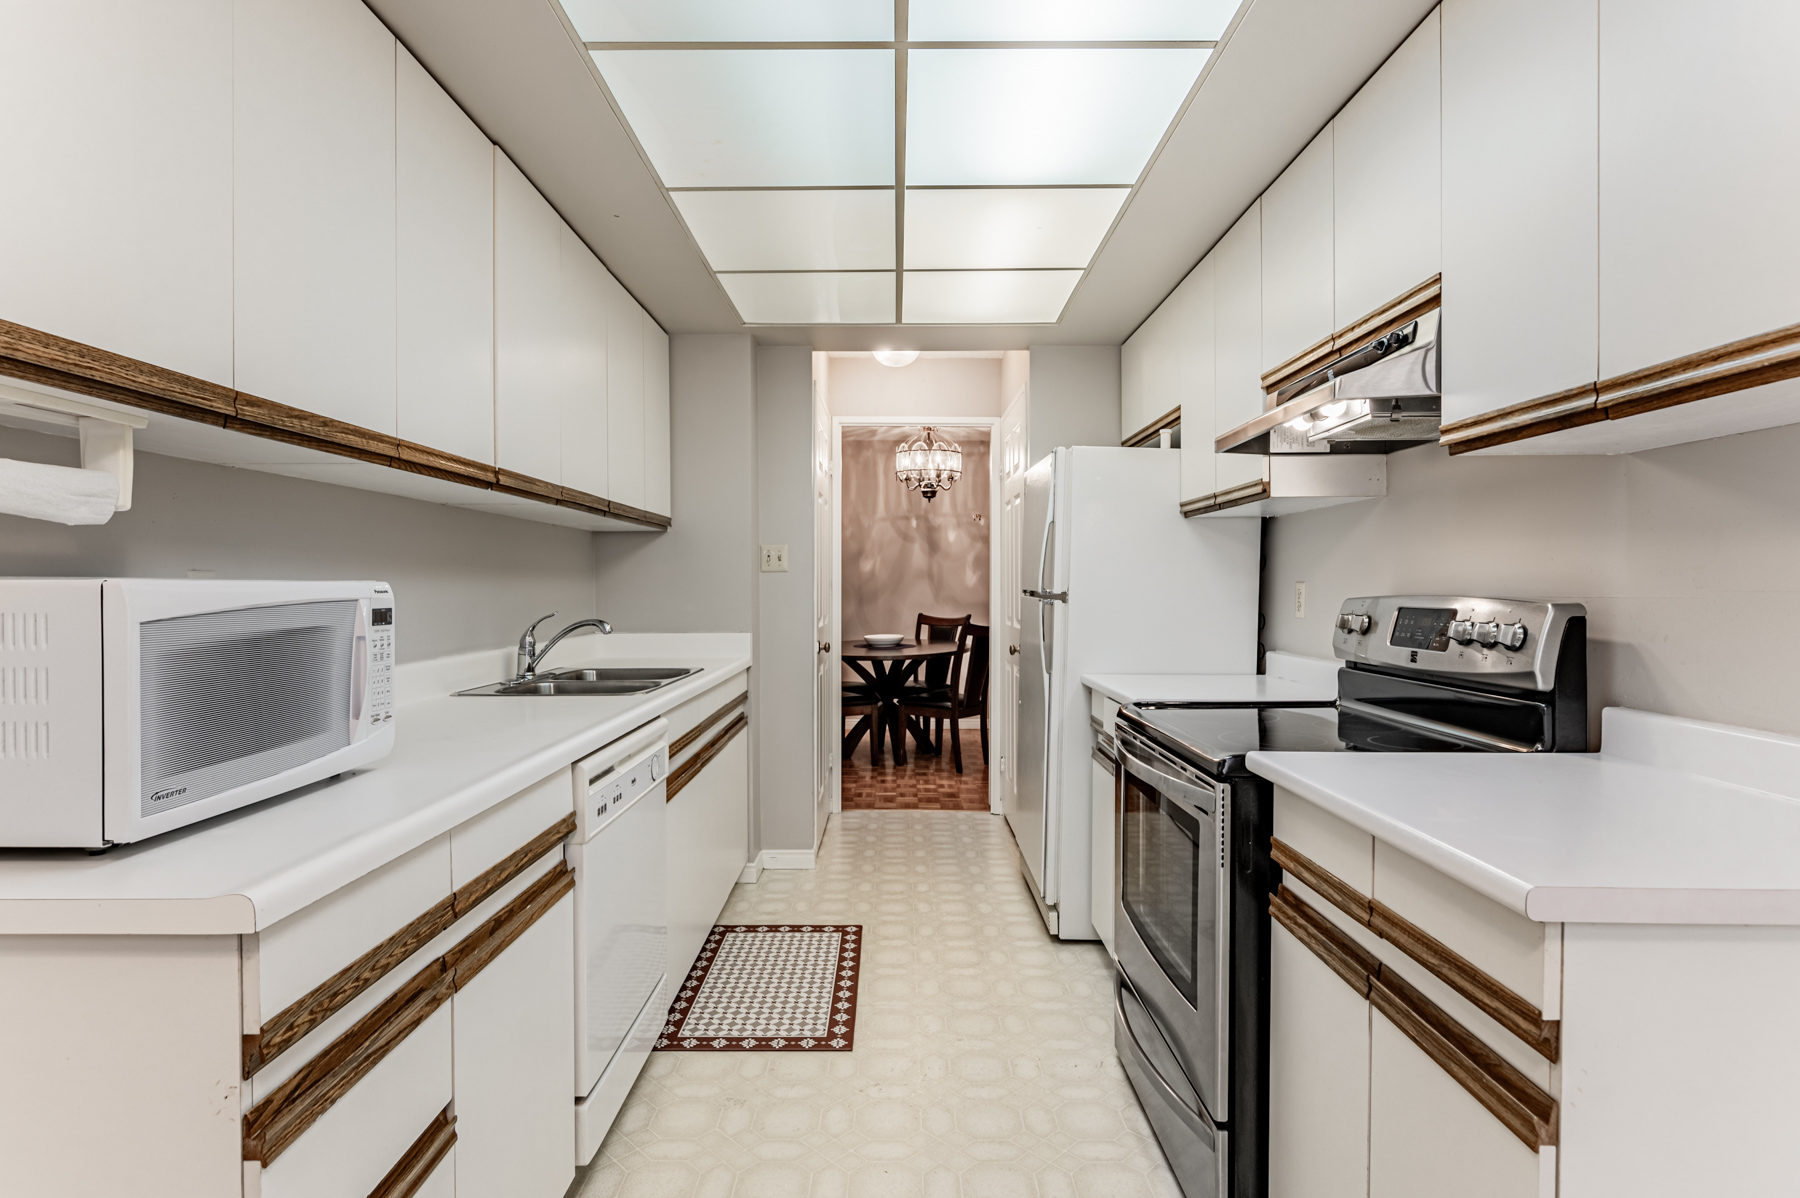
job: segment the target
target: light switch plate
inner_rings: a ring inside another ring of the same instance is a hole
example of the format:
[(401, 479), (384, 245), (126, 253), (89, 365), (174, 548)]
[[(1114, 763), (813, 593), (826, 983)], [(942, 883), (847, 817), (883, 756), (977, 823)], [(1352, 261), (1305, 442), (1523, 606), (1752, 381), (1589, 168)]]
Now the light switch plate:
[(788, 546), (784, 544), (763, 544), (762, 549), (761, 572), (787, 572), (789, 568), (788, 563)]
[(1296, 618), (1304, 618), (1306, 605), (1306, 583), (1298, 580), (1295, 584), (1294, 613)]

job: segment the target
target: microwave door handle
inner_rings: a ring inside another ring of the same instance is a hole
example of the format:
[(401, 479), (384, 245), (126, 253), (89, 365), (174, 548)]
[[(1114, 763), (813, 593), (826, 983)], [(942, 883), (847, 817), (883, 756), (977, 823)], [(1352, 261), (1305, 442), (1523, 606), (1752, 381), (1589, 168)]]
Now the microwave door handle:
[(368, 662), (368, 638), (364, 633), (354, 637), (351, 682), (351, 720), (353, 724), (360, 722), (363, 711), (367, 686)]

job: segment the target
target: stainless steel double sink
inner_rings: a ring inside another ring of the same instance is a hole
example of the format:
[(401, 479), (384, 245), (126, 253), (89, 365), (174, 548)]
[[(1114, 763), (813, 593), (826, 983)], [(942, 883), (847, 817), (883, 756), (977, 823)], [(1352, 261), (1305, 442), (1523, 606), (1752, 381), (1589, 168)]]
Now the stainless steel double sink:
[(653, 690), (699, 671), (699, 667), (615, 667), (609, 668), (571, 669), (543, 673), (526, 680), (497, 683), (458, 692), (461, 696), (598, 696), (639, 694)]

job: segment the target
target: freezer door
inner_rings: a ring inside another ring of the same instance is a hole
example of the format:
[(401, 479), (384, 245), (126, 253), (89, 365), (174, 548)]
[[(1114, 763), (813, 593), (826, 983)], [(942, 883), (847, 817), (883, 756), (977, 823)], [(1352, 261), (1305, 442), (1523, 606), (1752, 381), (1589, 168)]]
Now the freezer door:
[(1045, 829), (1051, 708), (1051, 677), (1054, 604), (1033, 597), (1043, 592), (1048, 579), (1048, 556), (1053, 545), (1054, 456), (1048, 456), (1032, 467), (1025, 476), (1019, 577), (1024, 585), (1021, 610), (1021, 660), (1019, 670), (1016, 801), (1004, 811), (1038, 893), (1047, 902), (1053, 901), (1046, 889)]

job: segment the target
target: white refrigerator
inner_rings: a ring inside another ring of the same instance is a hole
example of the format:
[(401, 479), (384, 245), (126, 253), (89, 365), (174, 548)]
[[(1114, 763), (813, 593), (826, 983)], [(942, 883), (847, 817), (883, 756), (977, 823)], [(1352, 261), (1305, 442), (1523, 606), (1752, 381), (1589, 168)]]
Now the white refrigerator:
[(1091, 916), (1090, 847), (1093, 731), (1081, 676), (1095, 673), (1254, 674), (1259, 592), (1260, 520), (1256, 518), (1184, 518), (1179, 511), (1181, 453), (1162, 449), (1075, 447), (1056, 449), (1027, 471), (1023, 501), (1021, 636), (1016, 791), (1004, 811), (1048, 927), (1062, 939), (1097, 939)]

